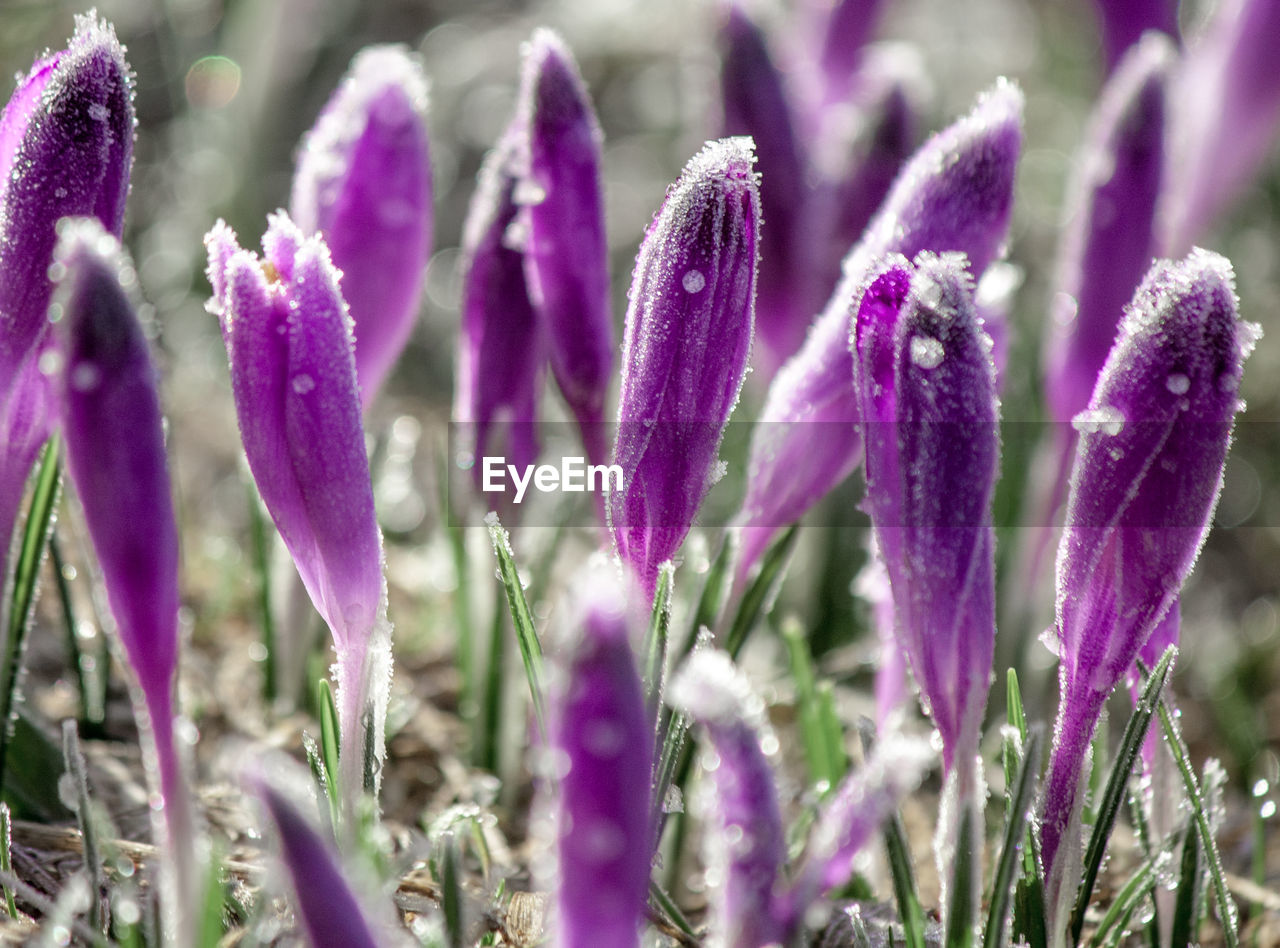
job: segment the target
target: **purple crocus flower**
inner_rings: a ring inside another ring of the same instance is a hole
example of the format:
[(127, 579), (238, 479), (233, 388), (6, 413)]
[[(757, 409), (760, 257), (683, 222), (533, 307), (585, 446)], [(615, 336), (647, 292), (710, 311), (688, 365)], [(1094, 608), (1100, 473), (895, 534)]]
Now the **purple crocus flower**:
[(560, 692), (551, 703), (550, 741), (566, 769), (559, 777), (556, 794), (559, 874), (556, 944), (565, 948), (636, 948), (647, 899), (651, 859), (650, 841), (652, 720), (646, 708), (643, 686), (632, 653), (625, 590), (613, 567), (600, 566), (586, 573), (576, 585), (577, 596), (567, 637), (561, 648), (563, 668)]
[[(1204, 540), (1221, 484), (1234, 416), (1240, 407), (1239, 387), (1243, 364), (1258, 330), (1238, 320), (1229, 262), (1199, 249), (1181, 262), (1157, 261), (1135, 295), (1087, 409), (1074, 422), (1081, 436), (1072, 475), (1065, 527), (1058, 554), (1055, 632), (1059, 654), (1060, 700), (1054, 743), (1044, 789), (1041, 835), (1050, 910), (1069, 897), (1078, 866), (1079, 786), (1084, 762), (1103, 703), (1176, 598)], [(1066, 912), (1055, 911), (1060, 925)]]
[(93, 216), (118, 237), (122, 228), (132, 160), (134, 125), (132, 74), (112, 27), (92, 14), (76, 18), (76, 30), (67, 48), (38, 60), (19, 84), (0, 118), (0, 545), (0, 570), (4, 570), (9, 541), (28, 471), (49, 430), (48, 397), (37, 363), (47, 332), (46, 314), (52, 290), (48, 272), (56, 240), (55, 225), (63, 216)]
[(822, 28), (821, 51), (819, 58), (822, 77), (821, 101), (826, 105), (846, 101), (860, 76), (864, 48), (875, 33), (886, 0), (830, 0)]
[(1157, 31), (1176, 42), (1179, 35), (1178, 24), (1178, 0), (1094, 0), (1099, 16), (1104, 56), (1108, 72), (1115, 70), (1129, 49), (1138, 43), (1146, 31)]
[(994, 642), (994, 535), (990, 512), (999, 459), (997, 398), (989, 342), (978, 318), (963, 257), (924, 253), (910, 266), (901, 258), (892, 259), (867, 289), (856, 317), (854, 335), (859, 406), (864, 421), (866, 501), (893, 593), (897, 635), (921, 690), (923, 703), (942, 735), (944, 770), (964, 774), (976, 752), (990, 675)]
[(356, 894), (343, 870), (339, 857), (322, 833), (303, 813), (316, 811), (314, 800), (307, 805), (295, 800), (300, 795), (263, 766), (249, 768), (244, 777), (247, 788), (257, 799), (270, 826), (298, 920), (312, 948), (377, 948), (387, 944), (387, 926), (376, 924)]
[(608, 450), (603, 425), (605, 400), (613, 368), (614, 337), (609, 301), (609, 283), (601, 179), (602, 134), (579, 70), (565, 43), (551, 30), (538, 29), (524, 51), (523, 75), (516, 121), (527, 133), (515, 199), (524, 206), (521, 218), (525, 241), (525, 264), (530, 296), (541, 318), (549, 348), (551, 367), (562, 394), (579, 424), (590, 461), (602, 464)]
[(1280, 35), (1280, 5), (1273, 0), (1223, 0), (1215, 6), (1211, 21), (1184, 55), (1171, 99), (1177, 102), (1169, 169), (1161, 214), (1164, 227), (1162, 253), (1184, 254), (1248, 185), (1271, 152), (1280, 123), (1280, 70), (1276, 66), (1276, 37)]
[(744, 575), (764, 551), (775, 532), (798, 518), (853, 471), (861, 457), (858, 404), (854, 384), (853, 359), (848, 346), (850, 315), (856, 311), (874, 266), (890, 252), (913, 257), (922, 250), (964, 252), (974, 274), (980, 274), (1000, 254), (1006, 237), (1013, 194), (1014, 173), (1021, 143), (1022, 93), (1013, 85), (1003, 80), (982, 96), (970, 114), (927, 141), (901, 172), (888, 198), (862, 239), (845, 258), (843, 278), (800, 351), (784, 366), (773, 382), (753, 438), (746, 495), (737, 522), (743, 533), (738, 573)]
[(760, 203), (750, 139), (736, 138), (710, 143), (688, 163), (679, 180), (672, 186), (638, 253), (626, 321), (618, 432), (613, 461), (622, 468), (623, 489), (609, 497), (609, 520), (618, 552), (652, 598), (659, 565), (677, 552), (711, 483), (718, 447), (744, 378), (751, 343), (760, 221)]
[(806, 302), (801, 292), (806, 265), (798, 253), (808, 174), (793, 125), (793, 112), (782, 77), (770, 55), (765, 36), (738, 2), (730, 3), (721, 30), (722, 55), (720, 76), (724, 135), (749, 136), (754, 140), (761, 185), (760, 196), (763, 219), (769, 222), (761, 234), (757, 328), (760, 342), (774, 365), (794, 352), (802, 342), (809, 313), (802, 308)]
[(872, 625), (876, 634), (879, 647), (874, 686), (876, 733), (882, 737), (896, 730), (899, 719), (908, 699), (906, 660), (897, 636), (895, 614), (889, 577), (872, 532), (867, 563), (857, 578), (855, 592), (869, 605)]
[(1152, 32), (1130, 51), (1107, 84), (1090, 122), (1083, 149), (1076, 161), (1066, 203), (1069, 215), (1063, 238), (1050, 329), (1043, 349), (1046, 403), (1053, 420), (1064, 426), (1086, 406), (1115, 337), (1122, 312), (1150, 265), (1154, 249), (1154, 218), (1163, 170), (1167, 84), (1176, 53), (1165, 36)]
[(322, 233), (341, 277), (340, 286), (354, 322), (356, 367), (363, 407), (367, 409), (408, 340), (419, 308), (432, 231), (432, 191), (426, 120), (428, 85), (419, 59), (402, 46), (365, 47), (352, 61), (349, 71), (301, 145), (290, 205), (292, 219), (305, 234)]
[[(786, 842), (777, 796), (776, 779), (768, 757), (777, 754), (778, 742), (767, 729), (763, 703), (733, 665), (726, 652), (711, 649), (696, 651), (671, 679), (668, 701), (705, 728), (718, 763), (711, 775), (715, 790), (710, 806), (711, 825), (705, 837), (708, 881), (715, 884), (710, 895), (714, 944), (728, 948), (751, 948), (786, 941), (787, 905), (779, 889), (780, 871), (786, 860)], [(762, 749), (762, 740), (770, 751), (768, 756)]]
[[(517, 146), (516, 130), (509, 131), (485, 159), (464, 227), (460, 268), (462, 275), (462, 316), (454, 419), (464, 427), (464, 436), (474, 457), (504, 453), (520, 468), (535, 462), (538, 451), (536, 418), (546, 359), (543, 332), (528, 294), (522, 253), (510, 246), (507, 233), (516, 223), (519, 206), (514, 199), (517, 182), (513, 167)], [(482, 472), (478, 462), (473, 470), (478, 484)]]
[(149, 735), (163, 808), (162, 830), (177, 874), (166, 900), (167, 923), (188, 934), (189, 908), (198, 889), (193, 850), (194, 823), (175, 734), (175, 680), (178, 658), (178, 537), (171, 495), (155, 369), (129, 293), (136, 285), (135, 271), (117, 243), (95, 219), (64, 220), (52, 270), (60, 284), (55, 308), (62, 369), (54, 385), (66, 443), (67, 464), (99, 563), (118, 637), (140, 691), (143, 732)]
[(209, 307), (219, 315), (230, 362), (232, 387), (245, 453), (258, 488), (316, 608), (332, 632), (336, 651), (344, 798), (353, 803), (363, 784), (365, 717), (372, 715), (373, 752), (380, 763), (390, 660), (381, 538), (376, 520), (356, 380), (351, 321), (337, 283), (339, 278), (321, 236), (304, 237), (283, 212), (270, 217), (262, 258), (239, 247), (233, 232), (220, 220), (205, 238), (209, 256), (208, 276), (215, 295)]

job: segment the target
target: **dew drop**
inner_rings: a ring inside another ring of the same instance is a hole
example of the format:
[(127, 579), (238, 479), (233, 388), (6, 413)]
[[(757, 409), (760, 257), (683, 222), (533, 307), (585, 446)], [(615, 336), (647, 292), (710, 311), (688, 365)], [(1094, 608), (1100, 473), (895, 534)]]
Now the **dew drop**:
[(292, 387), (295, 393), (302, 395), (309, 393), (315, 388), (315, 381), (310, 375), (303, 373), (294, 377), (292, 381)]
[(926, 370), (931, 370), (940, 365), (944, 357), (944, 350), (942, 344), (936, 339), (924, 336), (914, 336), (910, 343), (910, 358), (915, 365)]
[(1109, 436), (1114, 436), (1119, 434), (1123, 428), (1125, 420), (1124, 415), (1115, 406), (1100, 406), (1102, 407), (1087, 409), (1077, 414), (1072, 420), (1072, 427), (1078, 432), (1085, 434), (1100, 432)]
[(71, 373), (70, 382), (72, 388), (79, 392), (89, 392), (96, 388), (101, 382), (101, 370), (95, 365), (88, 362), (82, 362), (75, 366)]
[(526, 206), (537, 206), (547, 199), (547, 191), (539, 182), (530, 178), (523, 178), (517, 182), (512, 195), (515, 203)]
[(38, 362), (38, 368), (40, 373), (48, 377), (55, 375), (62, 370), (63, 364), (63, 356), (61, 352), (53, 349), (41, 353)]
[(943, 288), (937, 281), (927, 276), (920, 276), (912, 288), (919, 303), (924, 308), (933, 310), (938, 308), (942, 302)]
[(1190, 379), (1186, 374), (1180, 373), (1171, 373), (1166, 380), (1166, 387), (1169, 392), (1176, 395), (1180, 395), (1184, 394), (1189, 390), (1190, 384)]
[(60, 199), (65, 199), (68, 193), (66, 188), (60, 186), (54, 189), (54, 194), (55, 198)]
[(93, 103), (88, 106), (88, 113), (91, 119), (100, 122), (105, 122), (109, 115), (108, 109), (102, 103)]
[(706, 280), (702, 272), (696, 269), (690, 269), (683, 274), (682, 285), (685, 291), (692, 294), (699, 292), (705, 287)]

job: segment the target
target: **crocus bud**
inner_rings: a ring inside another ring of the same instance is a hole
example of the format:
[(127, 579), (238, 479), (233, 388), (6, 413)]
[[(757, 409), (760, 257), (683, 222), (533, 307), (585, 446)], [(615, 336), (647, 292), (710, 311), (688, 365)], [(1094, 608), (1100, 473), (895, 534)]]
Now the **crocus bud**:
[(589, 459), (602, 463), (607, 450), (601, 423), (613, 366), (614, 338), (609, 301), (609, 284), (600, 169), (603, 137), (577, 65), (562, 40), (550, 30), (539, 29), (526, 47), (517, 119), (528, 134), (515, 199), (524, 205), (525, 263), (530, 295), (544, 325), (553, 373), (563, 396), (579, 423)]
[(862, 60), (863, 49), (875, 32), (885, 0), (830, 0), (822, 31), (820, 62), (823, 83), (822, 100), (824, 104), (838, 103), (846, 99), (854, 87)]
[(340, 287), (354, 321), (356, 367), (363, 407), (368, 408), (407, 342), (419, 309), (432, 231), (432, 195), (426, 119), (428, 87), (419, 59), (401, 46), (372, 46), (361, 51), (300, 148), (290, 207), (292, 218), (304, 234), (322, 233), (340, 277)]
[(809, 315), (802, 289), (806, 266), (797, 254), (801, 217), (806, 201), (807, 172), (793, 125), (793, 112), (782, 77), (771, 58), (764, 35), (738, 2), (730, 3), (721, 32), (722, 55), (720, 81), (723, 110), (723, 134), (750, 136), (755, 143), (762, 215), (769, 225), (761, 232), (757, 326), (759, 338), (774, 366), (795, 351), (802, 342)]
[(1046, 404), (1054, 421), (1064, 425), (1085, 408), (1114, 339), (1123, 309), (1149, 267), (1153, 254), (1154, 215), (1163, 171), (1167, 82), (1175, 60), (1175, 50), (1164, 35), (1152, 32), (1129, 52), (1104, 89), (1089, 126), (1084, 145), (1074, 164), (1067, 200), (1068, 214), (1051, 313), (1051, 323), (1043, 350)]
[(637, 257), (625, 327), (622, 382), (614, 460), (622, 469), (622, 489), (609, 497), (610, 525), (618, 553), (652, 597), (659, 565), (676, 554), (712, 481), (718, 447), (744, 378), (751, 343), (760, 221), (760, 201), (750, 139), (736, 138), (710, 143), (687, 164), (648, 231)]
[[(380, 532), (376, 522), (356, 379), (351, 322), (325, 242), (317, 235), (305, 238), (284, 213), (271, 217), (260, 257), (239, 247), (233, 232), (221, 220), (206, 237), (209, 260), (208, 276), (215, 295), (209, 307), (219, 316), (229, 357), (233, 395), (246, 456), (257, 486), (316, 608), (331, 629), (336, 647), (344, 786), (351, 801), (361, 788), (364, 733), (373, 732), (379, 762), (390, 659)], [(372, 713), (372, 726), (365, 728), (362, 718)]]
[(994, 535), (990, 513), (999, 460), (997, 403), (989, 340), (979, 323), (964, 259), (955, 254), (938, 257), (921, 253), (913, 267), (900, 258), (891, 260), (863, 297), (854, 325), (859, 405), (864, 420), (866, 501), (892, 590), (898, 638), (922, 693), (923, 704), (941, 733), (946, 773), (971, 761), (975, 752), (989, 684), (994, 642)]
[(166, 880), (165, 914), (174, 934), (189, 932), (190, 906), (197, 890), (197, 872), (192, 853), (194, 827), (174, 731), (174, 693), (178, 651), (178, 539), (167, 466), (156, 375), (130, 294), (136, 284), (135, 271), (115, 240), (96, 219), (64, 220), (52, 270), (60, 281), (56, 309), (62, 368), (55, 385), (66, 445), (67, 465), (100, 566), (117, 634), (141, 694), (140, 722), (152, 740), (158, 791), (163, 801), (163, 835), (167, 840), (166, 857), (173, 860), (176, 876)]
[(1169, 168), (1161, 212), (1164, 253), (1182, 254), (1198, 241), (1249, 184), (1271, 153), (1280, 123), (1280, 70), (1275, 66), (1276, 37), (1280, 35), (1280, 5), (1272, 0), (1221, 0), (1204, 31), (1185, 53), (1171, 99), (1177, 102)]
[(613, 567), (601, 566), (583, 575), (577, 586), (572, 618), (560, 649), (561, 679), (559, 692), (551, 703), (551, 741), (565, 771), (561, 773), (556, 792), (559, 876), (556, 944), (568, 948), (639, 946), (639, 927), (645, 912), (651, 863), (650, 796), (653, 731), (631, 646), (625, 590)]
[(91, 15), (76, 18), (76, 30), (68, 48), (38, 60), (18, 86), (0, 118), (0, 570), (4, 571), (10, 538), (27, 473), (49, 430), (48, 397), (36, 362), (46, 334), (46, 316), (52, 289), (48, 274), (55, 244), (57, 220), (65, 216), (93, 216), (117, 238), (121, 232), (131, 167), (134, 126), (132, 74), (111, 26)]
[(871, 621), (879, 645), (874, 684), (876, 734), (882, 737), (896, 730), (908, 697), (906, 660), (897, 636), (896, 623), (890, 580), (872, 532), (867, 562), (855, 582), (855, 592), (870, 607)]
[(710, 827), (705, 835), (707, 876), (716, 885), (710, 894), (714, 944), (728, 948), (754, 948), (786, 940), (786, 904), (777, 888), (786, 856), (786, 843), (778, 802), (776, 782), (768, 757), (777, 754), (779, 744), (766, 725), (764, 704), (733, 665), (726, 653), (711, 649), (696, 651), (671, 679), (668, 702), (704, 727), (718, 763), (711, 775), (715, 791), (709, 803)]
[[(462, 315), (454, 418), (464, 427), (463, 435), (474, 458), (501, 453), (522, 468), (535, 462), (538, 451), (536, 417), (546, 358), (543, 332), (528, 294), (522, 254), (511, 246), (506, 234), (516, 221), (519, 208), (514, 196), (517, 185), (513, 162), (517, 145), (514, 133), (508, 133), (485, 159), (464, 227), (460, 267), (462, 275)], [(478, 485), (483, 473), (478, 460), (473, 470)]]
[(974, 275), (980, 274), (1000, 252), (1006, 237), (1013, 194), (1014, 172), (1021, 142), (1022, 95), (1015, 86), (1003, 80), (980, 98), (972, 112), (925, 143), (902, 171), (886, 201), (859, 244), (846, 256), (843, 279), (800, 350), (782, 369), (773, 382), (753, 438), (746, 495), (737, 522), (744, 529), (738, 571), (743, 576), (779, 529), (793, 522), (853, 471), (861, 456), (858, 403), (854, 387), (853, 359), (849, 347), (849, 318), (858, 307), (873, 268), (886, 254), (895, 252), (911, 258), (922, 250), (964, 252)]
[(299, 924), (313, 948), (376, 948), (387, 944), (391, 926), (377, 924), (355, 892), (342, 868), (338, 855), (319, 830), (304, 813), (317, 811), (315, 801), (304, 804), (293, 798), (302, 794), (285, 784), (277, 774), (269, 775), (266, 767), (250, 767), (244, 777), (247, 788), (257, 799), (267, 820)]
[(1109, 72), (1116, 69), (1129, 49), (1137, 44), (1145, 31), (1157, 31), (1165, 37), (1176, 40), (1179, 34), (1178, 23), (1178, 0), (1093, 0), (1098, 12), (1106, 67)]
[(1041, 836), (1050, 910), (1073, 888), (1078, 865), (1079, 785), (1083, 764), (1103, 703), (1176, 598), (1206, 536), (1219, 490), (1239, 396), (1241, 369), (1259, 330), (1237, 318), (1230, 265), (1224, 258), (1198, 249), (1181, 262), (1159, 261), (1151, 269), (1128, 309), (1087, 410), (1076, 418), (1079, 439), (1057, 565), (1057, 594), (1054, 631), (1059, 653), (1060, 702), (1044, 794)]

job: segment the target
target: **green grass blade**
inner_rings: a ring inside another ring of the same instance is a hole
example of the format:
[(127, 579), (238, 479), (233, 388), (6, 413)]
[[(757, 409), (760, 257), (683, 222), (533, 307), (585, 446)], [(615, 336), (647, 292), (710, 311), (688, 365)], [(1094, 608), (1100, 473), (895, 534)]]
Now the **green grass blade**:
[[(6, 803), (0, 802), (0, 873), (10, 874), (13, 872), (11, 856), (12, 832), (10, 810)], [(13, 890), (7, 885), (3, 885), (3, 892), (7, 911), (11, 919), (18, 920), (18, 915)]]
[(100, 677), (106, 666), (98, 666), (96, 660), (83, 654), (64, 561), (61, 552), (56, 531), (50, 533), (48, 545), (50, 565), (57, 591), (67, 638), (69, 664), (75, 675), (79, 708), (80, 730), (87, 736), (101, 736), (105, 714), (103, 689), (99, 683)]
[(1028, 731), (1019, 683), (1015, 669), (1009, 668), (1007, 674), (1007, 719), (1009, 724), (1017, 729), (1023, 742), (1027, 741)]
[(507, 658), (507, 637), (505, 633), (505, 611), (503, 607), (505, 593), (500, 586), (496, 592), (489, 641), (489, 649), (479, 695), (476, 741), (473, 748), (475, 764), (491, 773), (498, 775), (501, 758), (501, 737)]
[(14, 568), (11, 599), (8, 604), (8, 619), (0, 665), (0, 791), (4, 786), (6, 761), (12, 734), (14, 713), (18, 703), (21, 680), (20, 670), (26, 636), (35, 599), (37, 579), (51, 529), (60, 487), (60, 440), (54, 435), (42, 448), (36, 482), (23, 532), (21, 546)]
[(1156, 858), (1144, 860), (1118, 893), (1105, 914), (1094, 934), (1091, 944), (1098, 946), (1110, 943), (1118, 943), (1119, 938), (1123, 936), (1125, 924), (1142, 900), (1149, 896), (1157, 883)]
[(317, 702), (319, 710), (321, 763), (323, 764), (331, 801), (340, 812), (338, 794), (339, 752), (339, 724), (332, 689), (327, 679), (320, 678), (317, 687)]
[(674, 576), (674, 565), (668, 560), (659, 567), (658, 582), (653, 602), (650, 622), (646, 636), (644, 676), (645, 692), (651, 709), (656, 708), (661, 690), (668, 649)]
[(710, 565), (686, 636), (679, 651), (679, 658), (687, 656), (694, 648), (701, 629), (715, 629), (720, 619), (729, 590), (732, 563), (735, 555), (734, 544), (727, 539), (722, 543), (716, 556)]
[(94, 817), (85, 763), (80, 747), (75, 721), (67, 720), (62, 724), (63, 750), (66, 773), (71, 779), (75, 794), (77, 822), (81, 834), (83, 849), (83, 862), (89, 878), (90, 893), (88, 923), (96, 931), (101, 932), (105, 926), (102, 914), (102, 894), (108, 890), (108, 881), (105, 875), (101, 851), (98, 840), (97, 825)]
[(983, 943), (984, 948), (1003, 948), (1015, 881), (1021, 858), (1020, 842), (1026, 837), (1029, 812), (1034, 802), (1035, 779), (1039, 769), (1040, 733), (1034, 733), (1027, 739), (1016, 775), (1010, 785), (1009, 802), (1002, 846), (994, 879)]
[(974, 897), (976, 880), (972, 878), (975, 861), (975, 829), (973, 821), (973, 808), (961, 803), (962, 811), (954, 858), (953, 873), (951, 881), (951, 899), (948, 912), (946, 948), (973, 948), (975, 921), (978, 910)]
[(924, 918), (911, 865), (911, 859), (904, 829), (899, 817), (895, 815), (885, 823), (884, 833), (894, 893), (903, 927), (906, 948), (925, 948)]
[(1083, 927), (1085, 913), (1095, 885), (1107, 844), (1120, 808), (1126, 799), (1129, 777), (1132, 771), (1177, 653), (1176, 647), (1170, 646), (1162, 656), (1150, 678), (1146, 682), (1136, 707), (1127, 724), (1103, 794), (1097, 809), (1097, 816), (1084, 858), (1084, 873), (1076, 897), (1070, 923), (1071, 942), (1078, 945)]
[(830, 789), (842, 776), (844, 767), (842, 742), (832, 743), (829, 722), (824, 708), (827, 704), (820, 695), (807, 641), (798, 620), (788, 619), (782, 627), (782, 637), (787, 649), (792, 680), (794, 685), (801, 739), (811, 784), (824, 784)]
[(1179, 882), (1172, 925), (1170, 948), (1188, 948), (1195, 936), (1198, 897), (1201, 886), (1201, 869), (1198, 833), (1187, 832), (1183, 841)]
[(199, 948), (218, 948), (225, 933), (224, 906), (231, 898), (223, 878), (222, 867), (222, 859), (215, 853), (210, 857), (203, 901), (202, 911), (199, 923)]
[(1192, 818), (1207, 864), (1227, 948), (1238, 948), (1238, 935), (1239, 923), (1237, 909), (1227, 887), (1219, 850), (1208, 820), (1198, 782), (1190, 763), (1189, 753), (1177, 724), (1164, 701), (1159, 701), (1157, 707), (1167, 744), (1181, 773), (1192, 809)]
[(319, 745), (311, 734), (304, 731), (301, 737), (304, 750), (310, 770), (319, 790), (320, 799), (326, 802), (319, 817), (323, 820), (327, 811), (330, 832), (336, 837), (336, 831), (339, 824), (339, 815), (336, 794), (329, 778), (327, 768)]
[(535, 716), (540, 733), (545, 743), (546, 731), (543, 692), (542, 649), (514, 560), (507, 532), (501, 525), (495, 513), (485, 518), (497, 560), (499, 576), (504, 587), (520, 650)]
[(261, 626), (262, 643), (265, 649), (265, 658), (262, 665), (264, 699), (270, 705), (277, 697), (278, 638), (271, 601), (270, 532), (261, 501), (252, 478), (245, 477), (253, 562), (257, 580), (256, 596)]
[(650, 880), (650, 896), (652, 903), (660, 913), (672, 926), (691, 938), (696, 938), (696, 933), (692, 925), (681, 911), (672, 897), (655, 880)]
[(737, 658), (749, 635), (766, 608), (784, 571), (798, 535), (798, 525), (793, 525), (769, 547), (763, 558), (759, 572), (744, 592), (725, 640), (725, 648), (733, 658)]
[(446, 841), (440, 884), (446, 943), (451, 948), (462, 948), (465, 944), (465, 929), (463, 915), (463, 903), (461, 887), (457, 864), (458, 857), (455, 842), (451, 838)]

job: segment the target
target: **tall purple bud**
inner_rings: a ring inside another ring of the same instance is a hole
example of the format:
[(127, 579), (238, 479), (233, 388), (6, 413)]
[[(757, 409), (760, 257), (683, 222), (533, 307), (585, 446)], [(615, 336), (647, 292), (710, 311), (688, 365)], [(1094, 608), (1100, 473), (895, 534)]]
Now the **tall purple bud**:
[(1151, 264), (1154, 250), (1154, 219), (1164, 165), (1167, 84), (1176, 53), (1166, 36), (1152, 32), (1130, 50), (1105, 87), (1074, 166), (1066, 203), (1068, 214), (1051, 313), (1051, 324), (1043, 350), (1046, 402), (1053, 420), (1063, 426), (1085, 408), (1115, 338), (1123, 310)]
[(305, 234), (322, 233), (341, 277), (340, 286), (354, 322), (356, 368), (363, 407), (368, 408), (408, 340), (420, 307), (425, 268), (432, 240), (432, 191), (426, 120), (428, 85), (418, 58), (401, 46), (372, 46), (357, 53), (346, 76), (301, 145), (290, 205), (291, 217)]
[(990, 342), (978, 319), (964, 259), (955, 254), (938, 257), (925, 253), (911, 266), (900, 258), (890, 263), (865, 292), (854, 325), (859, 406), (864, 421), (866, 501), (892, 590), (898, 638), (922, 693), (923, 704), (941, 733), (946, 773), (967, 767), (975, 753), (989, 685), (994, 641), (994, 535), (990, 511), (999, 462), (998, 415)]
[(1204, 235), (1222, 213), (1244, 191), (1272, 151), (1280, 121), (1280, 70), (1276, 65), (1276, 39), (1280, 34), (1280, 5), (1273, 0), (1224, 0), (1217, 4), (1203, 34), (1187, 49), (1175, 84), (1174, 99), (1178, 104), (1162, 215), (1164, 253), (1183, 254)]
[(716, 650), (696, 651), (672, 678), (668, 701), (704, 727), (719, 765), (709, 774), (715, 788), (708, 806), (710, 823), (705, 837), (707, 873), (712, 916), (710, 928), (715, 936), (714, 944), (728, 948), (757, 948), (786, 940), (789, 909), (780, 887), (780, 871), (786, 860), (786, 840), (779, 808), (776, 781), (769, 757), (777, 754), (779, 744), (766, 725), (764, 704), (733, 665), (727, 654)]
[(864, 48), (874, 35), (886, 0), (828, 0), (829, 7), (822, 30), (820, 61), (822, 76), (822, 103), (829, 104), (844, 101), (854, 91), (863, 57)]
[(757, 328), (760, 342), (765, 348), (758, 354), (776, 365), (800, 347), (809, 316), (802, 291), (805, 263), (797, 254), (808, 174), (793, 124), (793, 112), (781, 74), (772, 61), (764, 34), (739, 3), (730, 3), (721, 30), (722, 61), (720, 78), (724, 135), (750, 136), (754, 140), (759, 175), (762, 216), (769, 224), (761, 233)]
[(610, 526), (619, 555), (638, 577), (647, 595), (653, 595), (659, 565), (677, 553), (713, 480), (718, 446), (742, 385), (751, 346), (760, 227), (760, 199), (750, 139), (733, 138), (707, 144), (688, 164), (670, 192), (640, 247), (630, 291), (623, 349), (623, 372), (614, 460), (622, 469), (622, 490), (609, 496)]
[[(390, 627), (387, 621), (381, 538), (376, 519), (357, 388), (351, 320), (339, 289), (339, 277), (321, 236), (305, 237), (282, 212), (270, 218), (262, 258), (239, 247), (233, 232), (222, 221), (205, 237), (209, 256), (208, 278), (215, 294), (209, 306), (219, 316), (229, 357), (233, 395), (246, 456), (257, 486), (316, 608), (330, 628), (335, 643), (344, 799), (353, 803), (363, 787), (366, 750), (380, 763), (383, 750), (382, 730), (390, 677)], [(374, 747), (365, 749), (365, 733), (373, 734)]]
[(76, 18), (76, 30), (67, 48), (38, 60), (19, 84), (0, 118), (0, 575), (7, 575), (6, 555), (26, 476), (50, 426), (48, 393), (37, 363), (46, 335), (46, 315), (52, 290), (48, 274), (57, 237), (54, 227), (62, 216), (95, 216), (107, 231), (120, 237), (131, 170), (135, 122), (132, 75), (112, 26), (90, 14)]
[(155, 369), (130, 296), (136, 288), (136, 272), (118, 244), (94, 218), (64, 222), (52, 272), (60, 287), (50, 318), (56, 319), (62, 367), (54, 385), (66, 443), (67, 463), (101, 569), (116, 631), (141, 695), (140, 724), (150, 733), (159, 794), (163, 802), (163, 832), (176, 873), (176, 889), (166, 893), (168, 925), (179, 926), (195, 893), (196, 868), (192, 854), (194, 826), (175, 731), (175, 679), (178, 662), (178, 537), (171, 495)]
[[(538, 450), (536, 418), (546, 359), (544, 334), (528, 294), (522, 253), (511, 246), (508, 234), (516, 222), (519, 207), (514, 198), (518, 185), (514, 170), (517, 131), (511, 129), (485, 159), (464, 227), (460, 268), (462, 275), (462, 315), (454, 414), (473, 457), (504, 455), (519, 467), (535, 463)], [(474, 474), (478, 485), (482, 474), (482, 465), (475, 463)]]
[(852, 356), (848, 345), (850, 316), (856, 312), (875, 265), (891, 252), (911, 258), (921, 251), (958, 251), (967, 255), (973, 275), (979, 275), (1001, 253), (1006, 238), (1013, 195), (1014, 174), (1022, 138), (1022, 95), (1015, 85), (1003, 80), (981, 96), (970, 114), (930, 139), (903, 169), (885, 203), (862, 239), (845, 258), (843, 278), (800, 350), (780, 371), (772, 385), (753, 438), (746, 496), (737, 521), (744, 533), (738, 572), (743, 575), (758, 558), (776, 532), (796, 520), (853, 471), (861, 457), (862, 444)]
[(1071, 896), (1079, 866), (1080, 787), (1083, 766), (1103, 703), (1173, 603), (1203, 544), (1220, 488), (1235, 414), (1240, 408), (1239, 387), (1242, 368), (1259, 330), (1238, 319), (1229, 262), (1199, 249), (1180, 262), (1157, 261), (1134, 296), (1087, 409), (1075, 421), (1080, 440), (1071, 479), (1065, 526), (1058, 554), (1055, 632), (1059, 654), (1060, 703), (1043, 799), (1041, 837), (1050, 909), (1060, 925), (1066, 922), (1063, 901)]
[(552, 702), (551, 741), (562, 766), (555, 799), (558, 861), (558, 915), (555, 944), (567, 948), (636, 948), (646, 905), (651, 862), (650, 819), (652, 725), (630, 642), (626, 592), (613, 567), (601, 566), (581, 576), (566, 638), (561, 644), (559, 689)]
[(1131, 47), (1138, 44), (1146, 31), (1159, 32), (1176, 43), (1179, 34), (1178, 23), (1178, 0), (1094, 0), (1099, 17), (1105, 63), (1108, 72), (1115, 70)]
[(601, 177), (602, 134), (579, 70), (565, 43), (551, 30), (538, 29), (525, 49), (521, 90), (516, 121), (525, 129), (527, 152), (522, 154), (515, 200), (523, 206), (524, 253), (529, 292), (544, 327), (553, 372), (561, 392), (579, 424), (589, 459), (602, 464), (608, 451), (602, 421), (613, 368), (614, 337), (609, 298), (609, 284)]

